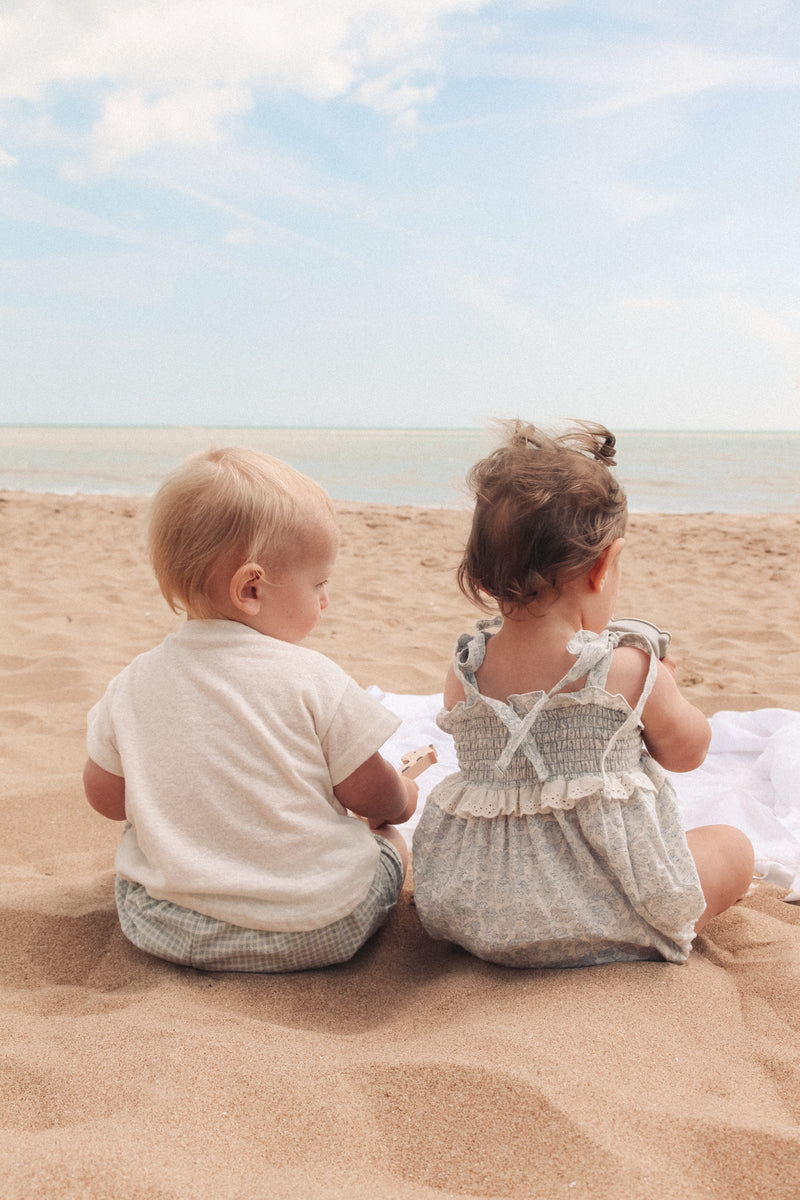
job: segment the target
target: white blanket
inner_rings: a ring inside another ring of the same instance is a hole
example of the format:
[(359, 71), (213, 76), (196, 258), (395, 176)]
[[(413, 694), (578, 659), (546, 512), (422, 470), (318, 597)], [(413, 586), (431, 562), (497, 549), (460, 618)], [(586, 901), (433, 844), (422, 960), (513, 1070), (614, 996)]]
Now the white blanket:
[[(781, 709), (764, 709), (747, 712), (720, 711), (711, 718), (712, 742), (705, 763), (695, 771), (672, 776), (687, 829), (706, 824), (725, 823), (738, 827), (749, 836), (755, 848), (756, 872), (771, 882), (790, 889), (787, 900), (800, 902), (800, 713)], [(439, 761), (419, 777), (420, 802), (416, 816), (403, 829), (408, 843), (428, 793), (436, 782), (458, 769), (452, 739), (437, 727), (435, 718), (442, 705), (442, 695), (419, 696), (385, 693), (375, 686), (367, 689), (403, 720), (400, 728), (383, 749), (383, 754), (398, 765), (404, 752), (433, 743)]]

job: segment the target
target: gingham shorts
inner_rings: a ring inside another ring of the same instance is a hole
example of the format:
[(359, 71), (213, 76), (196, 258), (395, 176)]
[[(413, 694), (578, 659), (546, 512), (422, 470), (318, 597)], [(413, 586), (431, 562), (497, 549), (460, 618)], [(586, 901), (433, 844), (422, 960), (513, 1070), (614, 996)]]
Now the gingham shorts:
[(403, 868), (399, 853), (390, 842), (378, 835), (374, 835), (379, 846), (380, 857), (369, 893), (353, 912), (332, 924), (316, 930), (292, 932), (276, 932), (238, 927), (167, 901), (152, 898), (142, 885), (120, 877), (116, 878), (115, 895), (122, 931), (133, 944), (146, 952), (175, 963), (206, 970), (277, 973), (322, 967), (347, 961), (384, 923), (398, 899), (403, 881)]

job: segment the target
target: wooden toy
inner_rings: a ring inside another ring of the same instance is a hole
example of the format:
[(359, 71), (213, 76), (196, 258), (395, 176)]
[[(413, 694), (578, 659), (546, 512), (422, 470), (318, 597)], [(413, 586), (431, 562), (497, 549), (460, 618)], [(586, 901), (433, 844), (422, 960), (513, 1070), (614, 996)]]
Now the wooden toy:
[(437, 755), (434, 746), (431, 744), (402, 755), (400, 773), (409, 778), (415, 778), (437, 762)]

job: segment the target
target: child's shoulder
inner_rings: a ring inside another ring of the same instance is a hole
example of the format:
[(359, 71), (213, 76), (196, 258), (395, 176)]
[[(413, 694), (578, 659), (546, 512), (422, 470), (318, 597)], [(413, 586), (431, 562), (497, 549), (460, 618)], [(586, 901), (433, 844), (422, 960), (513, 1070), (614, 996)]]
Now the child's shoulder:
[(325, 670), (325, 663), (335, 669), (339, 669), (333, 661), (319, 651), (306, 646), (272, 637), (242, 622), (226, 619), (186, 620), (152, 651), (169, 653), (172, 648), (178, 652), (191, 654), (197, 652), (207, 655), (245, 654), (255, 658), (292, 660), (299, 662), (315, 663)]
[(306, 645), (283, 641), (255, 632), (255, 638), (246, 640), (247, 653), (266, 670), (281, 676), (285, 686), (312, 690), (331, 698), (342, 696), (351, 690), (362, 690), (349, 673), (333, 659), (319, 650)]
[(192, 620), (185, 622), (154, 646), (140, 653), (120, 671), (117, 678), (163, 671), (180, 671), (191, 662), (203, 664), (214, 673), (237, 672), (242, 680), (241, 665), (244, 660), (249, 664), (247, 674), (258, 675), (262, 670), (279, 672), (284, 679), (298, 681), (311, 678), (339, 683), (351, 677), (328, 656), (313, 648), (269, 637), (241, 623), (227, 620)]
[(611, 662), (606, 680), (605, 690), (613, 694), (622, 695), (632, 707), (636, 706), (645, 687), (650, 667), (651, 655), (644, 647), (623, 644), (612, 650)]

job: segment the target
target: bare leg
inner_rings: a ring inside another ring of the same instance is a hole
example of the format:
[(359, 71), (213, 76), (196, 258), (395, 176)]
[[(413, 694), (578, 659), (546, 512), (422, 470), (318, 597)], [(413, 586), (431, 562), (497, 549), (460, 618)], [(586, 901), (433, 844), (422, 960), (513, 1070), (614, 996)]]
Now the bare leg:
[(391, 843), (400, 855), (403, 865), (403, 877), (407, 873), (409, 861), (409, 851), (405, 839), (400, 831), (396, 826), (389, 824), (384, 824), (376, 828), (372, 828), (372, 832), (384, 838)]
[(746, 835), (736, 828), (725, 825), (709, 825), (687, 831), (687, 840), (695, 861), (706, 902), (706, 909), (696, 923), (695, 929), (698, 933), (709, 920), (729, 907), (744, 895), (752, 880), (754, 867), (754, 854), (752, 845)]

